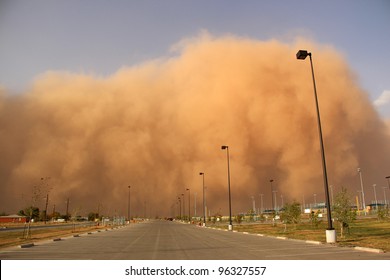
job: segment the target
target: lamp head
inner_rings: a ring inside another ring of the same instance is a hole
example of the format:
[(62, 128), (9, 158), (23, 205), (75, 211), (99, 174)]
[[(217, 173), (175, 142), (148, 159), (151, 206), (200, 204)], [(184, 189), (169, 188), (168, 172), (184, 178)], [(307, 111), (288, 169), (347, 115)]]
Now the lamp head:
[(307, 52), (307, 50), (299, 50), (296, 55), (296, 58), (302, 60), (303, 60), (309, 55), (310, 57), (311, 53)]
[(200, 172), (199, 175), (204, 175), (204, 173), (202, 172)]
[(224, 146), (226, 145), (222, 146), (221, 147), (222, 151), (223, 150), (228, 148), (228, 146)]

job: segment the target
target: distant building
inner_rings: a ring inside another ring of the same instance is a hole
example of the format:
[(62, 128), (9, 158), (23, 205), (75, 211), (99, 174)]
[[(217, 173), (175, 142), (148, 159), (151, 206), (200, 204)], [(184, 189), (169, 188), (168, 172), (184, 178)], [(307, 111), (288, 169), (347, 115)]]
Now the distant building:
[(26, 223), (28, 221), (28, 217), (24, 216), (14, 215), (10, 215), (6, 216), (0, 216), (0, 223)]
[(378, 202), (377, 204), (375, 203), (373, 203), (366, 205), (368, 211), (375, 210), (377, 210), (379, 208), (385, 208), (386, 206), (386, 204)]

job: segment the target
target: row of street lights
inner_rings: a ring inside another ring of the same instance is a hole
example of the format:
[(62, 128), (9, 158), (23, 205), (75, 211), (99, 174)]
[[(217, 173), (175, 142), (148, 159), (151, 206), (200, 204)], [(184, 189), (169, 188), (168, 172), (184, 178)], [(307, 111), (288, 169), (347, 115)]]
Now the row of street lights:
[[(362, 176), (361, 168), (358, 168), (357, 170), (359, 174), (360, 179), (361, 189), (359, 192), (360, 192), (362, 197), (361, 196), (362, 204), (362, 208), (366, 214), (366, 205), (365, 200), (363, 183)], [(383, 187), (384, 193), (385, 205), (387, 205), (387, 202), (385, 190), (386, 188), (390, 189), (390, 176), (386, 176), (385, 178), (387, 181), (388, 185), (387, 187)], [(375, 206), (378, 207), (378, 203), (376, 191), (376, 184), (373, 184), (374, 196), (375, 202)]]
[[(328, 227), (326, 231), (326, 236), (327, 242), (332, 243), (336, 242), (336, 234), (332, 224), (330, 205), (329, 191), (326, 164), (324, 148), (322, 132), (320, 116), (316, 86), (312, 58), (312, 54), (306, 50), (299, 50), (296, 55), (296, 58), (302, 60), (306, 59), (309, 55), (311, 68), (312, 76), (314, 91), (315, 102), (317, 114), (317, 120), (321, 152), (323, 175), (325, 195), (326, 199), (327, 213)], [(229, 150), (229, 146), (224, 145), (220, 148), (227, 151), (227, 164), (228, 188), (229, 210), (229, 230), (232, 230), (233, 227), (232, 222), (231, 199), (230, 176), (230, 165)], [(205, 200), (204, 171), (199, 173), (203, 178), (203, 224), (205, 224)], [(273, 193), (272, 181), (273, 181), (272, 178), (270, 181), (271, 185), (271, 189)]]
[[(325, 195), (326, 199), (327, 212), (328, 228), (326, 232), (326, 238), (328, 243), (332, 243), (336, 242), (336, 233), (333, 227), (332, 223), (330, 205), (328, 182), (325, 156), (323, 140), (321, 124), (317, 93), (314, 72), (313, 64), (312, 59), (312, 54), (305, 50), (299, 50), (296, 55), (296, 58), (302, 60), (306, 59), (309, 55), (311, 68), (312, 76), (314, 91), (315, 102), (317, 114), (317, 119), (320, 143), (322, 163), (323, 174)], [(227, 160), (228, 182), (229, 208), (229, 230), (232, 230), (233, 226), (232, 225), (231, 200), (230, 177), (230, 168), (229, 147), (226, 145), (224, 145), (220, 148), (227, 151)], [(270, 180), (271, 188), (273, 192), (272, 184), (273, 180)], [(205, 175), (201, 171), (200, 175)], [(204, 224), (205, 222), (205, 212), (204, 214)], [(204, 184), (203, 186), (203, 194), (204, 192)]]
[[(326, 239), (327, 243), (336, 243), (336, 233), (332, 223), (332, 222), (329, 191), (328, 180), (324, 147), (322, 131), (319, 107), (317, 93), (314, 71), (313, 63), (312, 58), (312, 54), (306, 50), (299, 50), (296, 54), (296, 58), (299, 60), (305, 60), (309, 55), (311, 69), (314, 92), (314, 96), (317, 116), (317, 121), (321, 154), (322, 169), (323, 173), (324, 188), (327, 212), (327, 217), (328, 227), (326, 231)], [(230, 165), (229, 150), (229, 146), (225, 145), (221, 146), (221, 150), (226, 150), (227, 154), (228, 197), (229, 201), (229, 230), (233, 229), (232, 220), (231, 198), (230, 177)], [(203, 176), (203, 224), (205, 225), (206, 221), (205, 204), (205, 193), (204, 176), (204, 172), (200, 172), (199, 175)], [(361, 176), (361, 172), (359, 167), (358, 171), (360, 175), (364, 207), (365, 207), (363, 186)], [(273, 180), (270, 180), (271, 186), (271, 190), (273, 194), (274, 192), (272, 184)], [(130, 210), (130, 185), (129, 187), (129, 208)], [(390, 176), (385, 178), (389, 180)], [(272, 206), (274, 209), (274, 201)], [(128, 217), (130, 211), (128, 210)], [(390, 182), (389, 185), (390, 188)]]
[[(231, 230), (233, 229), (232, 220), (232, 216), (231, 197), (230, 178), (230, 163), (229, 148), (226, 144), (220, 147), (222, 148), (220, 149), (228, 151), (227, 152), (227, 162), (228, 182), (228, 190), (229, 210), (229, 224), (228, 229)], [(200, 171), (199, 175), (202, 176), (202, 180), (203, 184), (202, 183), (203, 197), (203, 226), (207, 225), (206, 224), (206, 205), (205, 186), (205, 173)]]

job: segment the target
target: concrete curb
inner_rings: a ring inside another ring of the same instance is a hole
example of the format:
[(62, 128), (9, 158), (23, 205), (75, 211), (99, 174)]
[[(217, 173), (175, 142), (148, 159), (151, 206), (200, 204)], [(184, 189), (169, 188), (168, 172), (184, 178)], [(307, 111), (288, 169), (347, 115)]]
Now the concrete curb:
[[(326, 243), (324, 243), (320, 241), (307, 240), (293, 239), (282, 236), (275, 236), (260, 234), (258, 233), (240, 232), (236, 230), (231, 231), (241, 233), (247, 235), (247, 234), (252, 235), (254, 235), (262, 237), (267, 237), (274, 238), (282, 240), (288, 240), (295, 241), (304, 242), (308, 244), (323, 245), (329, 245)], [(374, 253), (385, 253), (385, 251), (381, 249), (376, 249), (372, 248), (362, 247), (356, 246), (358, 247), (351, 247), (354, 248), (356, 250)], [(213, 229), (217, 230), (219, 228), (207, 227), (205, 228)], [(338, 246), (337, 243), (335, 244), (331, 244), (337, 246)]]
[(319, 245), (323, 243), (319, 241), (306, 240), (305, 242), (309, 244), (314, 244)]
[(20, 248), (29, 248), (34, 246), (34, 243), (26, 243), (28, 244), (24, 244), (20, 245)]
[(355, 250), (363, 251), (367, 252), (376, 253), (385, 253), (385, 251), (380, 249), (369, 248), (363, 247), (354, 247)]

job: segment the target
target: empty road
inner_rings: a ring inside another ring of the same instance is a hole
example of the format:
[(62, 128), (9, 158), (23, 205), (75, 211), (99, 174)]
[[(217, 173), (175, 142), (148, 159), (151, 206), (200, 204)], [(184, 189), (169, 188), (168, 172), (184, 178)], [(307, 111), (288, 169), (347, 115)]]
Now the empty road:
[(9, 259), (80, 260), (219, 260), (336, 260), (340, 259), (353, 260), (372, 260), (379, 259), (390, 260), (390, 253), (374, 253), (362, 251), (351, 248), (345, 248), (324, 244), (313, 244), (303, 241), (285, 240), (235, 232), (229, 232), (174, 222), (156, 220), (132, 225), (116, 230), (96, 232), (75, 237), (64, 238), (59, 241), (49, 241), (41, 242), (30, 248), (9, 248), (0, 250), (0, 259), (5, 260)]

